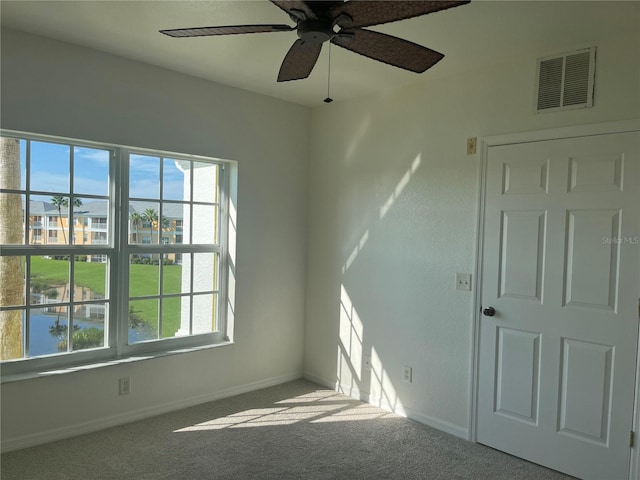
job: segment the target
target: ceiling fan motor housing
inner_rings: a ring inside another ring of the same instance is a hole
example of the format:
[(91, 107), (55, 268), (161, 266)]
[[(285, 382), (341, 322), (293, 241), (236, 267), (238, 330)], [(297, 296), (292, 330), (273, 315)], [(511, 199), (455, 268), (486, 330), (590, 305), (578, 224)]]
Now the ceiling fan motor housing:
[(320, 44), (325, 42), (334, 37), (335, 33), (330, 22), (319, 20), (307, 20), (298, 24), (297, 31), (298, 37), (303, 41), (315, 44)]

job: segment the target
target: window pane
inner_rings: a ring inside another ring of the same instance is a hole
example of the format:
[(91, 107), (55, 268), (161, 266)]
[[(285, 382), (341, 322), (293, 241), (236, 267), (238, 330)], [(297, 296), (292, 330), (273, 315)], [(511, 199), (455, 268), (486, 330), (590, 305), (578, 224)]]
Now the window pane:
[(78, 193), (107, 196), (109, 192), (109, 164), (110, 152), (106, 150), (82, 147), (74, 147), (74, 193)]
[(209, 292), (217, 289), (217, 253), (194, 253), (193, 274), (193, 292)]
[(0, 276), (2, 279), (0, 291), (0, 307), (15, 306), (20, 306), (25, 305), (24, 291), (25, 291), (25, 256), (0, 256)]
[(75, 257), (74, 268), (74, 302), (89, 300), (98, 300), (106, 298), (107, 272), (107, 264), (99, 262), (88, 262), (88, 257), (85, 255), (79, 255)]
[(104, 339), (105, 333), (106, 303), (98, 303), (96, 304), (78, 304), (74, 305), (74, 319), (73, 324), (74, 328), (73, 337), (73, 351), (79, 350), (103, 347), (105, 343)]
[[(183, 297), (171, 297), (162, 299), (162, 338), (168, 338), (176, 336), (189, 335), (188, 323), (189, 325), (189, 297), (185, 296)], [(183, 324), (187, 326), (186, 330), (180, 329)], [(182, 316), (185, 317), (183, 322)]]
[(189, 200), (189, 188), (188, 177), (186, 177), (186, 189), (185, 186), (185, 174), (184, 170), (188, 169), (189, 161), (180, 161), (169, 159), (163, 159), (163, 199), (170, 200)]
[(185, 292), (185, 294), (188, 290), (183, 290), (182, 283), (182, 266), (176, 263), (177, 257), (178, 254), (173, 253), (163, 254), (163, 269), (162, 292), (164, 294), (173, 294)]
[(72, 208), (74, 217), (73, 224), (73, 231), (72, 240), (75, 245), (109, 245), (109, 200), (99, 200), (88, 198), (76, 197)]
[(216, 325), (216, 308), (217, 294), (208, 294), (206, 295), (193, 295), (193, 312), (192, 333), (195, 334), (209, 333), (215, 331)]
[(31, 304), (43, 304), (64, 302), (69, 300), (69, 260), (57, 259), (45, 257), (34, 256), (30, 258), (30, 299)]
[(0, 244), (13, 245), (24, 243), (24, 215), (25, 195), (0, 192), (0, 224), (5, 228), (0, 228)]
[(129, 197), (158, 199), (160, 190), (160, 158), (134, 154), (130, 156), (130, 163), (129, 174), (130, 178)]
[(218, 165), (206, 163), (193, 162), (194, 182), (193, 201), (197, 202), (218, 203)]
[(159, 203), (155, 202), (151, 202), (131, 201), (129, 208), (129, 244), (159, 244), (159, 234), (158, 230), (159, 224)]
[(150, 300), (134, 300), (129, 302), (129, 317), (128, 340), (130, 344), (142, 341), (154, 339), (158, 338), (158, 299), (152, 299)]
[(159, 255), (155, 254), (142, 254), (138, 255), (130, 255), (130, 268), (129, 287), (130, 297), (135, 297), (155, 295), (159, 295)]
[(194, 205), (193, 208), (194, 221), (193, 230), (193, 239), (192, 244), (217, 244), (217, 211), (218, 211), (217, 207), (204, 205)]
[(182, 228), (183, 224), (183, 219), (185, 208), (188, 213), (188, 204), (176, 203), (162, 203), (163, 212), (162, 235), (164, 244), (170, 244), (183, 243), (182, 239), (183, 232)]
[(32, 141), (30, 153), (30, 189), (36, 191), (67, 193), (70, 191), (69, 185), (70, 169), (70, 146), (43, 142)]
[(29, 220), (28, 224), (29, 234), (29, 244), (34, 245), (41, 245), (46, 243), (47, 235), (46, 223), (47, 219), (46, 217), (45, 204), (41, 201), (36, 201), (30, 200), (29, 205)]
[(66, 306), (57, 306), (31, 310), (29, 320), (29, 357), (53, 354), (67, 351), (68, 311)]

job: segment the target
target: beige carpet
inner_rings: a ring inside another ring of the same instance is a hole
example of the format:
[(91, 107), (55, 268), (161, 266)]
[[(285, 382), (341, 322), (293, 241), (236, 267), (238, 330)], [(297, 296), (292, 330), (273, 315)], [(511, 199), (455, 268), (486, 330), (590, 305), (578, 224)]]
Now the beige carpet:
[(5, 454), (1, 457), (1, 476), (2, 480), (174, 479), (181, 480), (212, 479), (316, 479), (409, 480), (414, 479), (453, 480), (457, 479), (490, 480), (556, 480), (572, 478), (483, 446), (471, 443), (407, 419), (399, 417), (307, 381), (300, 380), (278, 386), (209, 403), (99, 432)]

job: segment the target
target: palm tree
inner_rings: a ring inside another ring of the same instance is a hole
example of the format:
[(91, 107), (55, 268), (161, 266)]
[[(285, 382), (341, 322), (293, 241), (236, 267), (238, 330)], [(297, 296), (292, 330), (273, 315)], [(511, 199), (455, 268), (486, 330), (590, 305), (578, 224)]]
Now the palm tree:
[(152, 208), (148, 208), (142, 213), (141, 217), (144, 222), (150, 223), (150, 231), (151, 241), (153, 244), (153, 231), (154, 225), (157, 225), (158, 219), (158, 214), (156, 210)]
[(142, 220), (142, 216), (136, 212), (130, 213), (131, 228), (133, 234), (133, 227), (135, 227), (136, 241), (137, 244), (138, 242), (137, 234), (138, 230), (138, 226)]
[[(73, 206), (77, 208), (78, 207), (82, 206), (83, 203), (81, 199), (76, 197), (73, 201)], [(64, 201), (63, 206), (68, 207), (69, 205), (68, 199), (65, 198)], [(74, 242), (75, 244), (75, 239)]]
[(66, 233), (62, 224), (62, 219), (61, 210), (62, 206), (68, 206), (68, 201), (65, 197), (59, 196), (53, 196), (51, 199), (51, 203), (57, 208), (58, 212), (59, 223), (63, 233), (64, 242), (65, 246), (67, 244)]
[[(67, 197), (59, 196), (55, 196), (50, 199), (52, 204), (57, 207), (59, 220), (60, 220), (60, 225), (63, 232), (63, 236), (65, 245), (67, 244), (67, 239), (65, 230), (62, 224), (61, 207), (69, 208), (69, 200)], [(73, 203), (74, 207), (78, 207), (82, 205), (82, 200), (78, 198), (74, 198)]]
[[(24, 274), (22, 257), (15, 255), (0, 256), (0, 301), (0, 305), (24, 305)], [(23, 208), (21, 196), (7, 193), (0, 193), (0, 244), (19, 244), (23, 242)], [(0, 360), (19, 358), (23, 357), (23, 345), (22, 316), (20, 311), (0, 311)], [(20, 187), (20, 144), (19, 139), (0, 137), (0, 188), (13, 189), (17, 191)]]

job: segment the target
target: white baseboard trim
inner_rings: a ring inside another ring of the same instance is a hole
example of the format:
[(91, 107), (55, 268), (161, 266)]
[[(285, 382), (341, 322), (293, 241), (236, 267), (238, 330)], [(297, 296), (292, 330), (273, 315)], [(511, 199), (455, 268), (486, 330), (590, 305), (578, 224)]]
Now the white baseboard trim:
[(130, 411), (77, 424), (21, 436), (9, 439), (2, 439), (1, 448), (2, 453), (30, 447), (89, 433), (155, 416), (208, 402), (217, 400), (277, 385), (302, 378), (302, 372), (291, 373), (229, 388), (205, 394), (156, 405), (146, 408)]
[(445, 432), (465, 440), (469, 440), (469, 434), (468, 429), (451, 423), (447, 421), (415, 412), (410, 409), (407, 409), (407, 418), (417, 421), (428, 426)]
[(306, 371), (302, 377), (312, 382), (328, 388), (335, 389), (337, 388), (337, 384), (335, 380), (329, 380), (323, 377), (307, 372)]
[[(416, 412), (409, 408), (399, 405), (391, 405), (386, 399), (373, 396), (368, 392), (362, 391), (354, 386), (348, 385), (336, 384), (336, 390), (351, 397), (368, 403), (401, 416), (411, 419), (423, 424), (437, 429), (466, 440), (470, 440), (468, 428), (462, 427), (451, 423), (447, 421)], [(305, 374), (305, 377), (311, 379), (312, 376)], [(321, 383), (318, 378), (315, 383)]]

